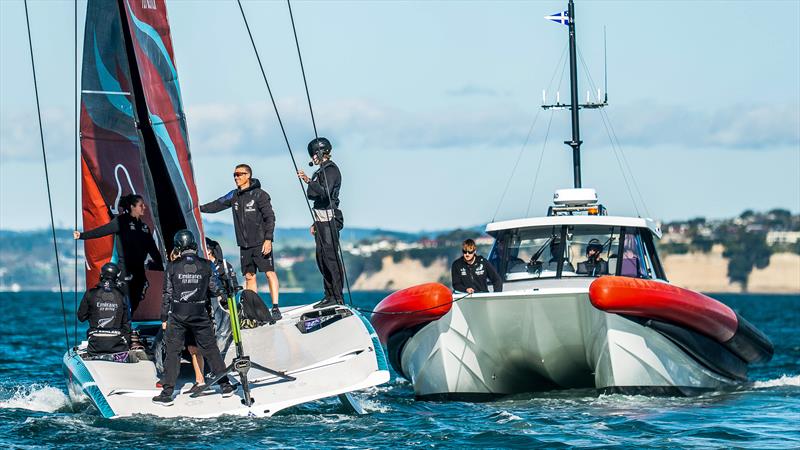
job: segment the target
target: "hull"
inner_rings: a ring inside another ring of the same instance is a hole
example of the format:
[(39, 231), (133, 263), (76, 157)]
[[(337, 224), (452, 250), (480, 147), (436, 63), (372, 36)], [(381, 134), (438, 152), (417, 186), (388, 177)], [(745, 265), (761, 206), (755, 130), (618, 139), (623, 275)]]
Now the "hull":
[[(286, 310), (283, 319), (276, 324), (241, 331), (245, 352), (255, 362), (295, 377), (295, 381), (284, 381), (272, 375), (253, 368), (248, 373), (254, 403), (249, 407), (243, 406), (241, 386), (237, 390), (236, 395), (224, 399), (217, 390), (193, 399), (186, 392), (191, 386), (194, 378), (190, 367), (182, 367), (182, 376), (176, 385), (174, 406), (166, 407), (152, 403), (151, 398), (161, 391), (154, 386), (158, 380), (154, 364), (148, 360), (135, 363), (121, 363), (83, 359), (78, 352), (71, 351), (64, 356), (63, 366), (70, 395), (75, 401), (87, 396), (104, 417), (114, 418), (142, 414), (150, 414), (162, 417), (216, 417), (224, 414), (246, 416), (270, 416), (283, 409), (299, 404), (324, 398), (337, 396), (387, 382), (390, 377), (385, 357), (372, 327), (357, 312), (320, 329), (302, 334), (296, 325), (302, 314), (311, 310), (311, 305)], [(225, 363), (230, 363), (234, 356), (228, 352)], [(237, 382), (236, 377), (231, 375), (231, 380)], [(349, 401), (350, 396), (342, 396)]]
[(592, 305), (588, 292), (591, 279), (571, 279), (552, 283), (544, 281), (511, 292), (479, 294), (455, 303), (447, 314), (423, 327), (406, 341), (400, 352), (400, 367), (404, 375), (411, 380), (418, 398), (475, 398), (568, 388), (593, 388), (609, 392), (689, 394), (699, 391), (720, 389), (740, 383), (738, 377), (721, 375), (706, 361), (698, 359), (673, 337), (628, 317), (599, 310)]

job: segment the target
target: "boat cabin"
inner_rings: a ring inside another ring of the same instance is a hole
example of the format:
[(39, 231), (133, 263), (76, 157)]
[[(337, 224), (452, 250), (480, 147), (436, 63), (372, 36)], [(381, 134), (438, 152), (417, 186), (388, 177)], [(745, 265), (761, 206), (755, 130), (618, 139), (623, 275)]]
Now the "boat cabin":
[[(605, 215), (605, 208), (597, 203), (594, 189), (568, 189), (557, 191), (554, 197), (554, 205), (549, 208), (548, 216), (495, 222), (487, 225), (486, 232), (496, 239), (488, 259), (503, 277), (505, 282), (542, 279), (557, 279), (571, 277), (598, 277), (602, 275), (612, 275), (648, 279), (667, 280), (657, 253), (654, 238), (661, 238), (661, 231), (658, 225), (650, 219), (614, 216)], [(601, 258), (592, 260), (587, 256), (591, 249), (593, 254), (599, 253)]]

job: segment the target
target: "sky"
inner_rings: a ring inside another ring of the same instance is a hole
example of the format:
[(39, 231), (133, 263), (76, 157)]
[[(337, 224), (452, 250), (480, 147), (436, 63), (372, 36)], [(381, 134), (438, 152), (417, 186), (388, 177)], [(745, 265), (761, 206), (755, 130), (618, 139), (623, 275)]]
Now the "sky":
[[(562, 142), (570, 138), (569, 111), (541, 111), (543, 89), (549, 102), (568, 99), (568, 70), (564, 70), (567, 27), (542, 19), (567, 7), (565, 1), (292, 1), (317, 127), (334, 144), (334, 158), (344, 174), (341, 196), (346, 226), (418, 231), (474, 226), (500, 220), (545, 214), (554, 190), (572, 186), (571, 150)], [(800, 1), (576, 1), (577, 43), (582, 62), (579, 79), (580, 100), (604, 85), (604, 28), (607, 36), (608, 105), (604, 112), (581, 110), (583, 185), (596, 188), (603, 203), (613, 215), (639, 215), (667, 221), (696, 217), (721, 218), (739, 215), (744, 209), (766, 210), (779, 207), (800, 213)], [(272, 198), (279, 227), (307, 226), (308, 212), (235, 1), (167, 0), (167, 4), (200, 202), (210, 201), (233, 188), (232, 169), (239, 162), (248, 162)], [(0, 229), (36, 229), (50, 226), (22, 0), (0, 0)], [(73, 1), (29, 1), (29, 8), (56, 225), (74, 226), (74, 56)], [(286, 2), (242, 1), (296, 158), (307, 169), (305, 148), (313, 133)], [(86, 3), (78, 0), (80, 49)], [(231, 221), (225, 212), (206, 219)]]

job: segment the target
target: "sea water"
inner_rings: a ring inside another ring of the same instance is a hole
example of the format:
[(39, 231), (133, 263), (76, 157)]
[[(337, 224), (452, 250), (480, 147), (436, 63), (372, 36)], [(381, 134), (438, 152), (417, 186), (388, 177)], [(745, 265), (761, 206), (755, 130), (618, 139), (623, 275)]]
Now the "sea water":
[[(335, 399), (290, 408), (271, 418), (162, 419), (146, 416), (110, 420), (102, 418), (90, 404), (69, 404), (60, 367), (66, 339), (59, 293), (0, 293), (0, 309), (4, 316), (0, 322), (0, 447), (155, 447), (159, 448), (260, 447), (306, 448), (312, 447), (389, 448), (406, 447), (464, 447), (515, 448), (596, 446), (605, 447), (800, 448), (800, 295), (716, 295), (763, 331), (775, 342), (775, 357), (768, 363), (751, 368), (753, 383), (733, 392), (718, 392), (690, 398), (613, 395), (600, 395), (592, 390), (571, 390), (518, 396), (485, 403), (439, 402), (414, 401), (411, 384), (393, 374), (391, 382), (356, 394), (370, 414), (363, 416), (348, 415)], [(74, 340), (74, 294), (64, 293), (69, 341)], [(385, 293), (353, 293), (355, 305), (371, 309)], [(280, 303), (287, 305), (307, 303), (320, 297), (315, 294), (284, 294)], [(86, 326), (77, 326), (80, 339), (84, 336)]]

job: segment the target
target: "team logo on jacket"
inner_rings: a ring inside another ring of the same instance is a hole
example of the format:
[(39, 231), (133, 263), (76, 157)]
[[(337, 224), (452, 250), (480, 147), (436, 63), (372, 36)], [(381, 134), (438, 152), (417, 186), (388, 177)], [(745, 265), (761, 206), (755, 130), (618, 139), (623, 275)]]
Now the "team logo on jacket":
[(255, 210), (254, 203), (255, 205), (255, 201), (254, 199), (245, 204), (245, 212), (254, 212)]
[(197, 293), (199, 288), (195, 289), (191, 291), (185, 292), (180, 293), (180, 301), (183, 302), (188, 302), (189, 298), (190, 298), (195, 294)]
[(235, 201), (233, 204), (234, 210), (238, 211), (239, 209), (239, 205), (238, 201)]
[(466, 276), (467, 274), (466, 268), (462, 268), (460, 269), (460, 273), (462, 276)]
[(485, 271), (483, 264), (481, 263), (480, 265), (476, 266), (476, 270), (475, 271), (476, 275), (484, 275)]

